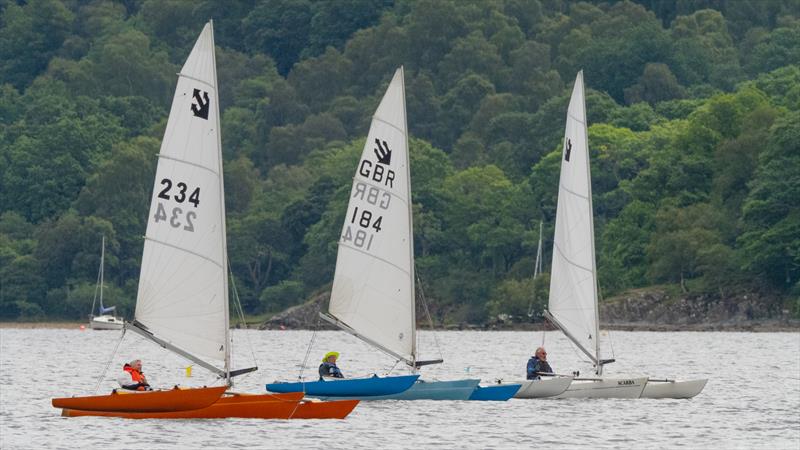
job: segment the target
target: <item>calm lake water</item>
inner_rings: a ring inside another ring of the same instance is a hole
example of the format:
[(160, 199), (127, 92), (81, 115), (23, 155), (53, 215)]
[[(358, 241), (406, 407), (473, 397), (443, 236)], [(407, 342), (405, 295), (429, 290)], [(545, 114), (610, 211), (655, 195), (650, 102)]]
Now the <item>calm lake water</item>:
[[(241, 419), (166, 421), (101, 418), (64, 418), (49, 404), (52, 397), (92, 393), (107, 365), (111, 365), (99, 392), (108, 392), (124, 361), (140, 357), (151, 384), (166, 386), (211, 384), (214, 377), (195, 366), (192, 378), (185, 378), (185, 361), (131, 333), (124, 337), (114, 359), (110, 359), (122, 333), (72, 329), (0, 329), (0, 448), (127, 448), (165, 449), (172, 448), (537, 448), (609, 447), (614, 448), (800, 448), (800, 333), (612, 332), (605, 340), (612, 343), (617, 362), (606, 367), (606, 374), (710, 379), (703, 393), (691, 400), (512, 400), (508, 402), (362, 402), (346, 420), (307, 420), (273, 421)], [(533, 350), (544, 341), (553, 368), (561, 373), (581, 369), (587, 375), (590, 369), (558, 332), (457, 332), (421, 333), (422, 359), (438, 357), (437, 340), (446, 363), (422, 370), (424, 379), (482, 378), (487, 381), (501, 378), (507, 381), (523, 378), (526, 361)], [(297, 378), (313, 335), (314, 343), (305, 374), (313, 374), (323, 354), (331, 349), (341, 352), (340, 365), (347, 376), (389, 372), (395, 362), (345, 333), (298, 331), (235, 331), (235, 367), (244, 367), (255, 357), (261, 370), (237, 380), (238, 391), (262, 392), (266, 381)]]

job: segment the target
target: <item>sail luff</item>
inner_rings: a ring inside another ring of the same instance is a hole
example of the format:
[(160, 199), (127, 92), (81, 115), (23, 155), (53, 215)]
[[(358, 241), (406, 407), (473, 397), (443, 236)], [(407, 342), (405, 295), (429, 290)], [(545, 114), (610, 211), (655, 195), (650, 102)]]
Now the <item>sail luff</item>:
[(402, 107), (405, 136), (404, 142), (405, 146), (406, 168), (407, 184), (406, 182), (407, 194), (408, 222), (409, 237), (408, 241), (409, 253), (409, 259), (411, 268), (410, 281), (411, 307), (411, 336), (411, 341), (412, 345), (411, 350), (412, 362), (411, 366), (416, 368), (417, 350), (416, 317), (415, 265), (414, 252), (413, 206), (411, 190), (410, 161), (410, 154), (408, 144), (408, 137), (407, 116), (405, 96), (404, 67), (399, 67), (401, 78)]
[(215, 51), (215, 44), (213, 24), (213, 20), (209, 21), (211, 37), (211, 53), (213, 80), (214, 103), (216, 122), (217, 152), (218, 158), (219, 196), (220, 202), (222, 238), (221, 240), (223, 260), (224, 265), (223, 270), (223, 294), (225, 299), (223, 303), (224, 313), (225, 335), (225, 344), (224, 367), (227, 383), (230, 384), (231, 354), (229, 295), (227, 263), (227, 244), (226, 221), (226, 213), (224, 187), (224, 175), (222, 154), (221, 147), (221, 129), (219, 113), (219, 97)]
[[(592, 193), (590, 160), (588, 142), (588, 124), (586, 116), (585, 89), (583, 78), (583, 73), (582, 69), (579, 73), (581, 96), (583, 106), (582, 111), (583, 115), (582, 119), (584, 130), (584, 147), (586, 151), (586, 175), (588, 182), (588, 186), (589, 222), (591, 250), (591, 256), (594, 294), (595, 320), (595, 357), (596, 361), (600, 361), (600, 342), (599, 319), (599, 312), (598, 279), (597, 275), (595, 247), (593, 201)], [(602, 372), (602, 365), (598, 365), (598, 370)]]

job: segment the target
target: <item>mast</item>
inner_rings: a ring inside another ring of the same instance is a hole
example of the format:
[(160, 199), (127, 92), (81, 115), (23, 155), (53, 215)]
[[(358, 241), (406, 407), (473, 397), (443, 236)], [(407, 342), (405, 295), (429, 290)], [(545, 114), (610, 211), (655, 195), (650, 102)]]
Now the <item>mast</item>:
[(103, 234), (102, 239), (101, 255), (100, 274), (100, 310), (102, 315), (104, 309), (103, 300), (103, 296), (104, 274), (104, 256), (105, 238)]
[(220, 123), (218, 82), (217, 78), (213, 22), (213, 18), (209, 23), (211, 35), (211, 52), (212, 60), (215, 109), (216, 128), (218, 164), (219, 170), (219, 196), (221, 216), (222, 241), (221, 242), (224, 268), (223, 285), (225, 328), (225, 353), (224, 368), (226, 381), (229, 386), (232, 385), (231, 379), (230, 362), (231, 345), (230, 332), (229, 303), (229, 295), (227, 261), (226, 211), (225, 206), (223, 163), (221, 144), (221, 128)]
[(403, 120), (406, 137), (404, 141), (405, 145), (407, 185), (406, 183), (407, 193), (408, 223), (409, 235), (408, 243), (411, 272), (409, 279), (410, 283), (412, 325), (411, 330), (412, 336), (411, 340), (412, 344), (411, 354), (412, 358), (412, 368), (416, 369), (417, 355), (416, 312), (415, 270), (414, 247), (413, 208), (411, 192), (410, 157), (408, 142), (408, 131), (406, 107), (405, 94), (404, 67), (400, 66), (401, 79), (402, 81), (401, 85), (403, 113)]
[(543, 221), (540, 220), (539, 231), (539, 235), (536, 258), (534, 268), (533, 280), (534, 282), (533, 291), (527, 314), (529, 318), (533, 318), (533, 309), (534, 303), (536, 299), (536, 290), (535, 281), (537, 276), (541, 274), (542, 241), (542, 229)]
[(599, 307), (598, 284), (596, 264), (595, 241), (593, 215), (594, 217), (593, 209), (590, 162), (588, 142), (588, 125), (586, 117), (585, 91), (583, 77), (583, 70), (580, 71), (580, 81), (581, 95), (583, 103), (583, 125), (585, 130), (584, 137), (584, 141), (587, 161), (586, 168), (586, 174), (588, 182), (588, 194), (589, 212), (590, 234), (592, 271), (594, 280), (593, 286), (594, 290), (594, 296), (595, 316), (597, 319), (595, 322), (595, 359), (597, 363), (597, 374), (602, 375), (603, 364), (600, 363), (600, 353), (599, 312)]

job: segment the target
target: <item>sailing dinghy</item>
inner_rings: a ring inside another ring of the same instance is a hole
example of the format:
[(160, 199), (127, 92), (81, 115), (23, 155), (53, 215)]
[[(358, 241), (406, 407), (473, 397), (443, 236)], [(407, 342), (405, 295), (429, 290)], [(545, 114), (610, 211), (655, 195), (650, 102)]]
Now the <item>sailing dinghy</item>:
[[(417, 357), (412, 207), (403, 67), (397, 69), (374, 116), (353, 182), (348, 208), (339, 243), (336, 267), (328, 312), (321, 317), (394, 358), (405, 363), (414, 371), (425, 365), (441, 363), (441, 359), (420, 362)], [(364, 400), (468, 400), (478, 386), (480, 379), (445, 381), (418, 380), (419, 374), (395, 377), (268, 384), (266, 389), (275, 392), (303, 389), (307, 395), (328, 399), (343, 398), (356, 398)], [(520, 385), (489, 387), (476, 396), (481, 400), (508, 400)], [(369, 383), (383, 384), (402, 380), (405, 386), (393, 393), (359, 389)]]
[[(520, 381), (521, 386), (519, 390), (514, 394), (514, 398), (540, 398), (556, 396), (564, 392), (570, 385), (574, 377), (570, 376), (553, 374), (554, 376), (531, 380)], [(539, 229), (539, 235), (536, 260), (535, 260), (533, 281), (535, 286), (536, 278), (542, 273), (542, 228), (543, 224), (540, 220)], [(534, 305), (536, 298), (535, 288), (529, 305), (527, 314), (530, 319), (534, 316)]]
[(123, 319), (113, 314), (116, 310), (116, 306), (105, 307), (103, 301), (104, 275), (105, 237), (103, 235), (102, 240), (100, 266), (98, 276), (98, 283), (95, 292), (95, 299), (93, 299), (92, 311), (94, 311), (95, 303), (97, 296), (99, 290), (99, 315), (90, 314), (89, 327), (96, 330), (120, 330), (123, 326)]
[(699, 393), (707, 383), (706, 379), (686, 381), (660, 380), (645, 377), (609, 378), (603, 376), (603, 367), (615, 359), (602, 359), (601, 354), (598, 308), (598, 291), (594, 236), (590, 165), (583, 76), (582, 70), (577, 76), (568, 109), (564, 142), (562, 153), (548, 307), (544, 316), (565, 334), (580, 351), (590, 359), (594, 366), (596, 377), (588, 378), (576, 378), (559, 398), (690, 398)]
[(123, 332), (132, 331), (216, 374), (226, 382), (224, 386), (159, 391), (129, 392), (118, 390), (109, 395), (52, 399), (53, 406), (64, 409), (63, 416), (105, 416), (131, 418), (249, 418), (346, 417), (358, 401), (313, 404), (302, 400), (303, 394), (251, 395), (226, 392), (232, 385), (233, 377), (254, 371), (256, 367), (231, 370), (231, 353), (224, 193), (217, 84), (212, 22), (208, 22), (204, 28), (181, 71), (160, 152), (145, 239), (134, 320), (126, 323)]

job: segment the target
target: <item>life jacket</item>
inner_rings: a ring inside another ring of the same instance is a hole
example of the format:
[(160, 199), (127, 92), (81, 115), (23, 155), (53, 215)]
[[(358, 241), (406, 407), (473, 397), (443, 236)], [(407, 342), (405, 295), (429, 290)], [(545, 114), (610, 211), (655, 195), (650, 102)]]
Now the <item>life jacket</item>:
[[(128, 364), (123, 365), (123, 370), (131, 375), (132, 381), (135, 383), (142, 384), (142, 383), (146, 384), (144, 375), (140, 372)], [(136, 390), (145, 390), (145, 386), (139, 386)]]

